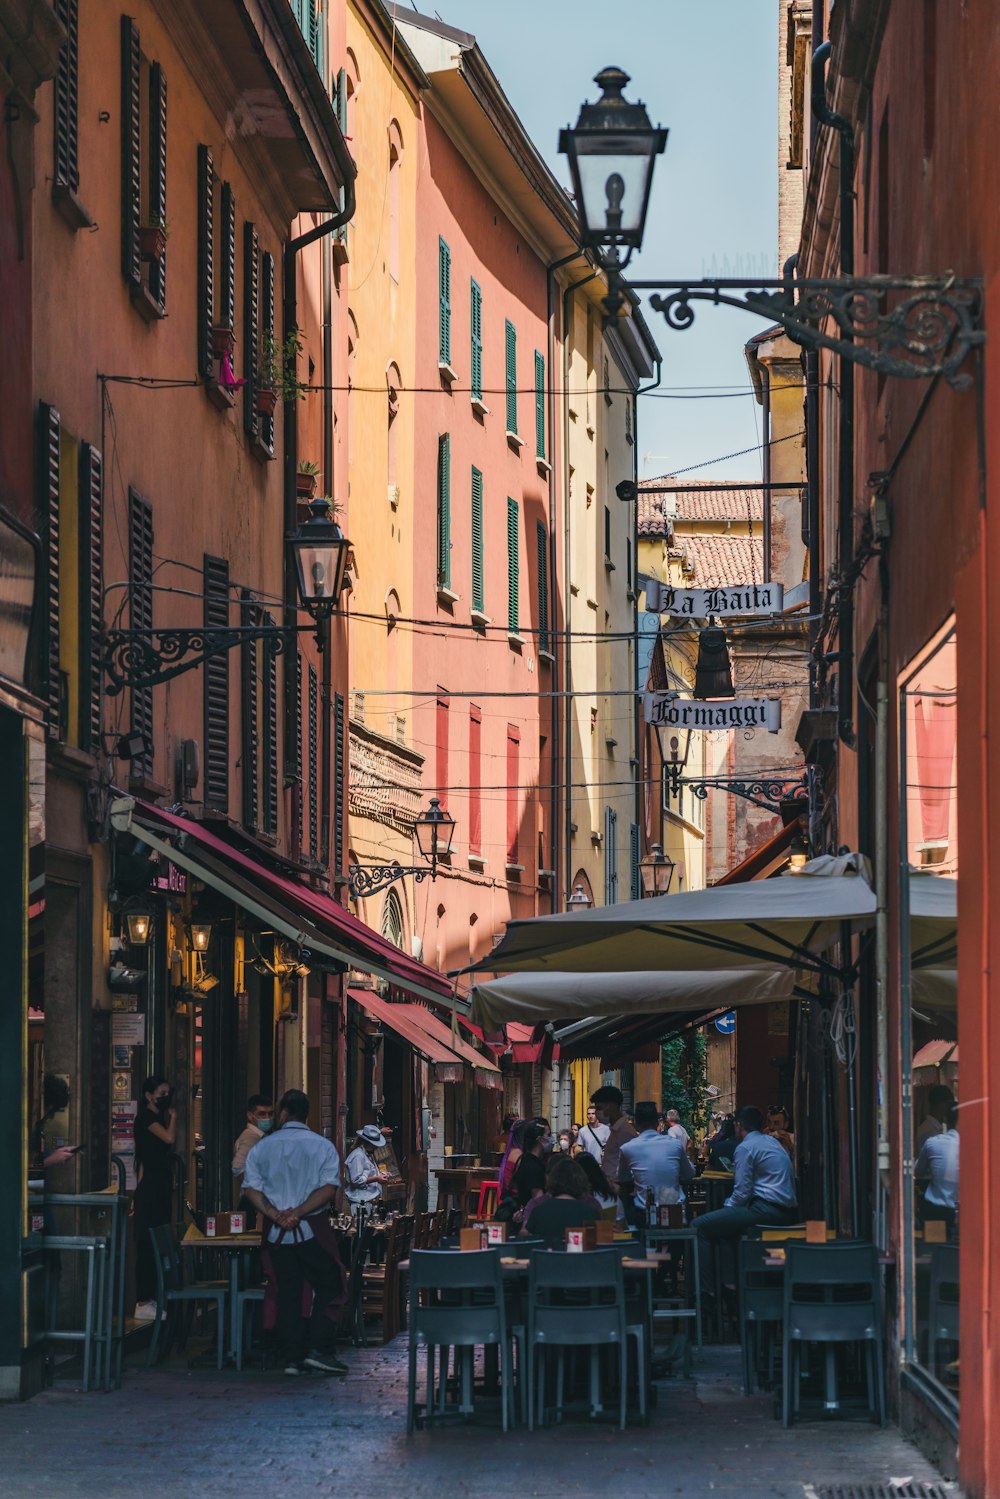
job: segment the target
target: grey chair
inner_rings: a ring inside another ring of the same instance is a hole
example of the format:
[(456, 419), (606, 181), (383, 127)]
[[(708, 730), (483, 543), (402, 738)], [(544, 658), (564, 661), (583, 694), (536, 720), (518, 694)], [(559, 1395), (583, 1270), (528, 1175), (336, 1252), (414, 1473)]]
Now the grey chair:
[(802, 1345), (810, 1343), (825, 1345), (826, 1377), (825, 1405), (829, 1411), (839, 1404), (836, 1380), (835, 1344), (858, 1343), (864, 1348), (869, 1407), (880, 1425), (885, 1425), (884, 1356), (878, 1256), (873, 1245), (856, 1243), (819, 1246), (787, 1241), (783, 1303), (783, 1425), (789, 1427), (799, 1409), (799, 1388)]
[(508, 1431), (512, 1402), (505, 1305), (500, 1257), (491, 1250), (461, 1253), (437, 1250), (415, 1251), (410, 1256), (408, 1401), (407, 1408), (407, 1433), (412, 1433), (419, 1419), (416, 1388), (418, 1347), (426, 1348), (426, 1395), (423, 1418), (425, 1425), (446, 1412), (447, 1379), (439, 1380), (438, 1407), (435, 1413), (434, 1350), (461, 1350), (461, 1391), (459, 1414), (471, 1414), (473, 1395), (473, 1360), (475, 1347), (496, 1348), (500, 1351), (500, 1398), (503, 1431)]
[(529, 1430), (534, 1426), (536, 1393), (539, 1420), (545, 1419), (545, 1365), (548, 1349), (559, 1351), (556, 1403), (557, 1418), (562, 1414), (565, 1374), (565, 1349), (585, 1346), (590, 1352), (590, 1399), (592, 1412), (601, 1409), (600, 1392), (599, 1349), (607, 1345), (618, 1349), (620, 1429), (625, 1430), (627, 1405), (627, 1330), (622, 1255), (612, 1250), (602, 1249), (580, 1254), (542, 1251), (531, 1255), (528, 1297), (528, 1328)]
[(757, 1379), (761, 1354), (762, 1335), (766, 1335), (769, 1364), (772, 1379), (776, 1333), (782, 1322), (784, 1307), (784, 1271), (768, 1267), (764, 1263), (769, 1253), (770, 1246), (759, 1241), (743, 1238), (738, 1245), (738, 1278), (737, 1283), (744, 1394), (751, 1395)]
[(959, 1342), (959, 1245), (935, 1243), (927, 1246), (931, 1253), (930, 1281), (928, 1311), (929, 1364), (937, 1376), (938, 1370), (938, 1348), (940, 1344), (957, 1346)]
[[(157, 1314), (152, 1326), (152, 1334), (147, 1360), (147, 1369), (169, 1350), (177, 1331), (177, 1315), (183, 1311), (189, 1320), (197, 1303), (215, 1305), (216, 1315), (217, 1367), (223, 1369), (225, 1354), (226, 1305), (228, 1294), (228, 1281), (210, 1281), (183, 1285), (179, 1250), (169, 1226), (150, 1228), (157, 1278)], [(186, 1322), (181, 1333), (180, 1348), (186, 1343), (187, 1327)]]
[[(76, 1342), (82, 1344), (82, 1369), (84, 1391), (91, 1389), (92, 1370), (96, 1370), (97, 1382), (100, 1384), (101, 1352), (106, 1346), (112, 1331), (107, 1325), (106, 1277), (108, 1273), (109, 1240), (99, 1236), (62, 1235), (46, 1234), (45, 1247), (49, 1270), (45, 1336), (48, 1343)], [(85, 1254), (87, 1267), (84, 1324), (82, 1328), (69, 1329), (57, 1326), (58, 1294), (58, 1257), (70, 1253)]]

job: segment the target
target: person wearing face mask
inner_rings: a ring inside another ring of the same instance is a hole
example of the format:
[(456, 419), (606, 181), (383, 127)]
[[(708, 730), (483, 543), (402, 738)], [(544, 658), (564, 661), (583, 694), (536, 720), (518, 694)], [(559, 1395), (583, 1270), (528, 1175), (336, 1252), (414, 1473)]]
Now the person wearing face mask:
[(173, 1182), (171, 1160), (177, 1136), (177, 1117), (171, 1088), (165, 1078), (153, 1074), (142, 1083), (143, 1102), (136, 1114), (134, 1132), (137, 1184), (133, 1199), (137, 1302), (135, 1316), (141, 1320), (154, 1320), (156, 1315), (157, 1278), (150, 1230), (171, 1223)]
[(247, 1123), (235, 1142), (231, 1169), (234, 1179), (234, 1201), (239, 1202), (241, 1196), (242, 1180), (249, 1151), (273, 1129), (273, 1100), (264, 1094), (254, 1094), (247, 1100), (246, 1119)]
[(552, 1149), (553, 1139), (546, 1121), (534, 1120), (525, 1126), (523, 1137), (523, 1153), (519, 1160), (511, 1181), (511, 1193), (516, 1200), (518, 1212), (522, 1210), (532, 1198), (545, 1192), (545, 1157)]

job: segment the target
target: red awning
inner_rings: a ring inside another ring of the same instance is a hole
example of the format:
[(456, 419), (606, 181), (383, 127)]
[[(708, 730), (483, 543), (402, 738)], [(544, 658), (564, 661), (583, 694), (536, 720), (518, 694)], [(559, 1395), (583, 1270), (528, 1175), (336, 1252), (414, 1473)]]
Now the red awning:
[(505, 1054), (509, 1045), (513, 1062), (518, 1064), (541, 1063), (550, 1067), (553, 1060), (559, 1060), (560, 1054), (558, 1044), (553, 1048), (551, 1057), (547, 1060), (545, 1055), (547, 1039), (543, 1027), (534, 1027), (525, 1023), (509, 1022), (504, 1025), (500, 1040), (494, 1040), (492, 1034), (488, 1039), (482, 1028), (464, 1017), (459, 1016), (459, 1024), (498, 1053)]
[(187, 859), (196, 861), (206, 882), (238, 899), (241, 889), (249, 901), (303, 924), (303, 944), (308, 946), (311, 927), (318, 937), (330, 938), (353, 966), (380, 975), (411, 993), (439, 1001), (452, 998), (452, 983), (441, 973), (408, 956), (325, 893), (309, 888), (282, 875), (249, 854), (238, 849), (201, 824), (136, 799), (132, 815), (138, 837), (146, 827), (162, 837), (184, 837), (177, 851)]
[(446, 1045), (475, 1070), (475, 1080), (482, 1086), (498, 1089), (502, 1087), (502, 1074), (495, 1062), (480, 1052), (460, 1035), (452, 1031), (449, 1025), (425, 1007), (417, 1005), (406, 1005), (407, 1009), (414, 1012), (418, 1022), (430, 1035), (438, 1038), (439, 1042)]
[(421, 1007), (411, 1005), (390, 1003), (377, 994), (365, 989), (352, 988), (348, 990), (350, 998), (357, 1002), (372, 1018), (389, 1028), (428, 1061), (434, 1063), (455, 1063), (461, 1060), (453, 1050), (423, 1028), (413, 1013)]

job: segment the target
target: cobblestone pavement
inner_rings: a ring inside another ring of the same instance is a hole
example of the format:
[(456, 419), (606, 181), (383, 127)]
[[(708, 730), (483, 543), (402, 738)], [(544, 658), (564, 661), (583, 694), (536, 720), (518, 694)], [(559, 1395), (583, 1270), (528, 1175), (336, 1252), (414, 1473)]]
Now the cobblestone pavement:
[(863, 1421), (806, 1422), (786, 1433), (774, 1419), (769, 1395), (744, 1399), (738, 1385), (736, 1349), (710, 1349), (696, 1359), (694, 1381), (662, 1381), (649, 1427), (618, 1430), (578, 1419), (532, 1435), (520, 1429), (507, 1436), (485, 1422), (405, 1435), (406, 1348), (400, 1340), (387, 1348), (347, 1351), (351, 1372), (347, 1379), (285, 1378), (281, 1373), (189, 1371), (184, 1363), (153, 1371), (129, 1369), (120, 1393), (84, 1395), (67, 1382), (25, 1404), (0, 1406), (0, 1495), (14, 1499), (110, 1499), (152, 1492), (166, 1499), (245, 1499), (251, 1494), (323, 1495), (335, 1499), (445, 1499), (466, 1495), (489, 1499), (603, 1499), (620, 1493), (632, 1499), (758, 1496), (806, 1499), (811, 1486), (906, 1479), (940, 1481), (934, 1469), (893, 1429), (882, 1431)]

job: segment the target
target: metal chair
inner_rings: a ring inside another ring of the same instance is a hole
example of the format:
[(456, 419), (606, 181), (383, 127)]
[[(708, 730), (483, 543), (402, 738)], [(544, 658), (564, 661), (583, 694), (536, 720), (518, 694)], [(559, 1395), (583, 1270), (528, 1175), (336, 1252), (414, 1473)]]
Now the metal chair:
[(99, 1350), (103, 1350), (111, 1331), (107, 1324), (105, 1287), (108, 1270), (108, 1241), (105, 1237), (46, 1234), (45, 1249), (49, 1267), (53, 1263), (50, 1256), (65, 1253), (84, 1253), (87, 1257), (87, 1283), (83, 1329), (57, 1328), (56, 1323), (58, 1292), (58, 1273), (54, 1269), (49, 1279), (45, 1336), (47, 1342), (82, 1342), (83, 1386), (85, 1391), (90, 1390), (92, 1362), (97, 1351), (96, 1367), (99, 1375), (101, 1367)]
[(448, 1350), (453, 1347), (460, 1350), (461, 1381), (460, 1414), (472, 1414), (474, 1347), (496, 1347), (501, 1352), (500, 1373), (501, 1418), (504, 1432), (508, 1431), (512, 1400), (503, 1281), (499, 1255), (489, 1250), (463, 1253), (417, 1250), (411, 1255), (410, 1266), (407, 1433), (412, 1433), (417, 1422), (416, 1373), (418, 1348), (423, 1345), (427, 1351), (424, 1421), (428, 1423), (434, 1418), (434, 1349), (443, 1350), (437, 1416), (446, 1415), (447, 1369)]
[(368, 1223), (355, 1237), (353, 1255), (348, 1276), (347, 1298), (342, 1316), (342, 1324), (349, 1333), (354, 1347), (367, 1346), (364, 1325), (362, 1294), (362, 1276), (366, 1267), (369, 1250), (375, 1229)]
[(528, 1297), (528, 1407), (529, 1429), (534, 1428), (536, 1388), (539, 1421), (545, 1417), (545, 1354), (550, 1347), (559, 1351), (556, 1403), (557, 1416), (562, 1416), (566, 1347), (587, 1347), (590, 1352), (590, 1393), (592, 1413), (601, 1411), (598, 1349), (604, 1345), (619, 1348), (620, 1429), (625, 1430), (627, 1402), (627, 1334), (622, 1255), (603, 1249), (583, 1254), (537, 1251), (531, 1254)]
[(738, 1280), (737, 1285), (744, 1394), (752, 1394), (760, 1356), (759, 1335), (763, 1328), (769, 1331), (769, 1360), (773, 1376), (774, 1326), (782, 1323), (784, 1300), (783, 1271), (767, 1267), (764, 1262), (769, 1252), (763, 1241), (743, 1238), (738, 1244)]
[(247, 1313), (257, 1304), (263, 1306), (266, 1290), (263, 1285), (236, 1290), (231, 1311), (233, 1338), (233, 1346), (232, 1350), (235, 1366), (238, 1371), (242, 1371), (246, 1341), (246, 1331)]
[(870, 1244), (836, 1244), (816, 1246), (791, 1242), (787, 1243), (783, 1303), (783, 1426), (789, 1427), (798, 1411), (801, 1349), (806, 1342), (826, 1345), (825, 1408), (829, 1411), (839, 1408), (836, 1374), (835, 1344), (856, 1343), (864, 1345), (869, 1407), (881, 1426), (885, 1424), (883, 1337), (877, 1250)]
[(930, 1283), (928, 1309), (928, 1361), (936, 1376), (938, 1372), (938, 1345), (942, 1343), (958, 1345), (959, 1341), (959, 1246), (955, 1244), (935, 1244), (925, 1246), (931, 1252)]
[[(157, 1313), (152, 1325), (152, 1334), (147, 1360), (147, 1369), (156, 1362), (160, 1339), (163, 1332), (163, 1353), (167, 1352), (172, 1344), (174, 1332), (173, 1311), (181, 1308), (190, 1313), (198, 1302), (215, 1305), (217, 1325), (217, 1368), (222, 1371), (225, 1354), (226, 1304), (229, 1288), (226, 1281), (198, 1282), (187, 1286), (183, 1285), (180, 1256), (174, 1237), (168, 1225), (150, 1228), (157, 1276)], [(179, 1343), (182, 1349), (186, 1341), (186, 1328)]]

